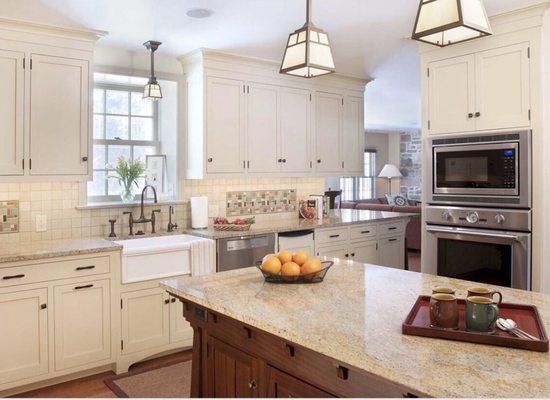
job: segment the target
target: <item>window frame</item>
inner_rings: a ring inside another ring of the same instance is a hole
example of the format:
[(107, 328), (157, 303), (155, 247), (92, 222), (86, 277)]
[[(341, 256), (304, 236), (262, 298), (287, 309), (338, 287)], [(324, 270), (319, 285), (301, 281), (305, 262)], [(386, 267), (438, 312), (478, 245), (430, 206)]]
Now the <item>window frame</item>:
[[(376, 175), (377, 153), (377, 149), (365, 149), (363, 156), (363, 176), (357, 177), (340, 177), (340, 188), (342, 191), (342, 201), (353, 201), (375, 199), (377, 194), (376, 191)], [(371, 176), (366, 174), (367, 167), (366, 156), (367, 153), (374, 154), (370, 161)], [(369, 182), (370, 190), (365, 190), (371, 193), (371, 197), (367, 198), (363, 195), (363, 188), (367, 188), (366, 182)], [(351, 182), (351, 191), (349, 186)], [(351, 198), (348, 197), (351, 193)]]

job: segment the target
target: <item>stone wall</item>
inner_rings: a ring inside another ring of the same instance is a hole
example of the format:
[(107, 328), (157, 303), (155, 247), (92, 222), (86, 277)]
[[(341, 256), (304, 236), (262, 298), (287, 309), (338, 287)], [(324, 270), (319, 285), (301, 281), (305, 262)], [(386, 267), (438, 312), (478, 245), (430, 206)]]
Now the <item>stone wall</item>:
[(421, 180), (422, 176), (421, 172), (422, 158), (422, 145), (421, 130), (411, 130), (400, 133), (400, 169), (403, 177), (400, 182), (400, 193), (413, 200), (421, 201)]

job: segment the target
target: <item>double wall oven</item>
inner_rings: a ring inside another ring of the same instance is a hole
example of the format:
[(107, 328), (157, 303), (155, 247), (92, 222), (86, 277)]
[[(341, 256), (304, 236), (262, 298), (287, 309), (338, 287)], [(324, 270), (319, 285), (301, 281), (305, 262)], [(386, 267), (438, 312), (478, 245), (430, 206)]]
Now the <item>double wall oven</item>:
[(518, 131), (495, 134), (485, 134), (433, 137), (430, 141), (429, 164), (431, 168), (431, 190), (427, 197), (426, 214), (426, 224), (427, 238), (424, 272), (489, 284), (531, 290), (531, 204), (532, 200), (531, 175), (531, 131)]

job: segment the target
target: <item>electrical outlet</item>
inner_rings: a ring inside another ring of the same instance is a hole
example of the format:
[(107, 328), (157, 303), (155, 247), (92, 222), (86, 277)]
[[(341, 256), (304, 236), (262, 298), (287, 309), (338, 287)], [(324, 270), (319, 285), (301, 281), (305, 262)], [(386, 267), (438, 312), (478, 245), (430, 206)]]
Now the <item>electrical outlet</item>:
[(38, 214), (40, 215), (36, 215), (36, 232), (45, 232), (47, 229), (47, 216), (44, 214)]

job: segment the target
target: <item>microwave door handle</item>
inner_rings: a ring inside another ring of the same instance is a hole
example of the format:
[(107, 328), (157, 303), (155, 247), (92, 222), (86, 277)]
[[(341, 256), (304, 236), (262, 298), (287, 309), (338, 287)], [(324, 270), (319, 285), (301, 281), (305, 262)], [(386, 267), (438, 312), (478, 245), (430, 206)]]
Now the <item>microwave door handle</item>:
[(522, 243), (524, 242), (524, 235), (521, 236), (516, 234), (507, 233), (487, 232), (488, 233), (468, 229), (460, 228), (438, 227), (433, 227), (429, 226), (425, 228), (429, 232), (435, 233), (452, 234), (461, 234), (465, 235), (481, 237), (490, 238), (497, 238), (502, 239), (511, 240)]

